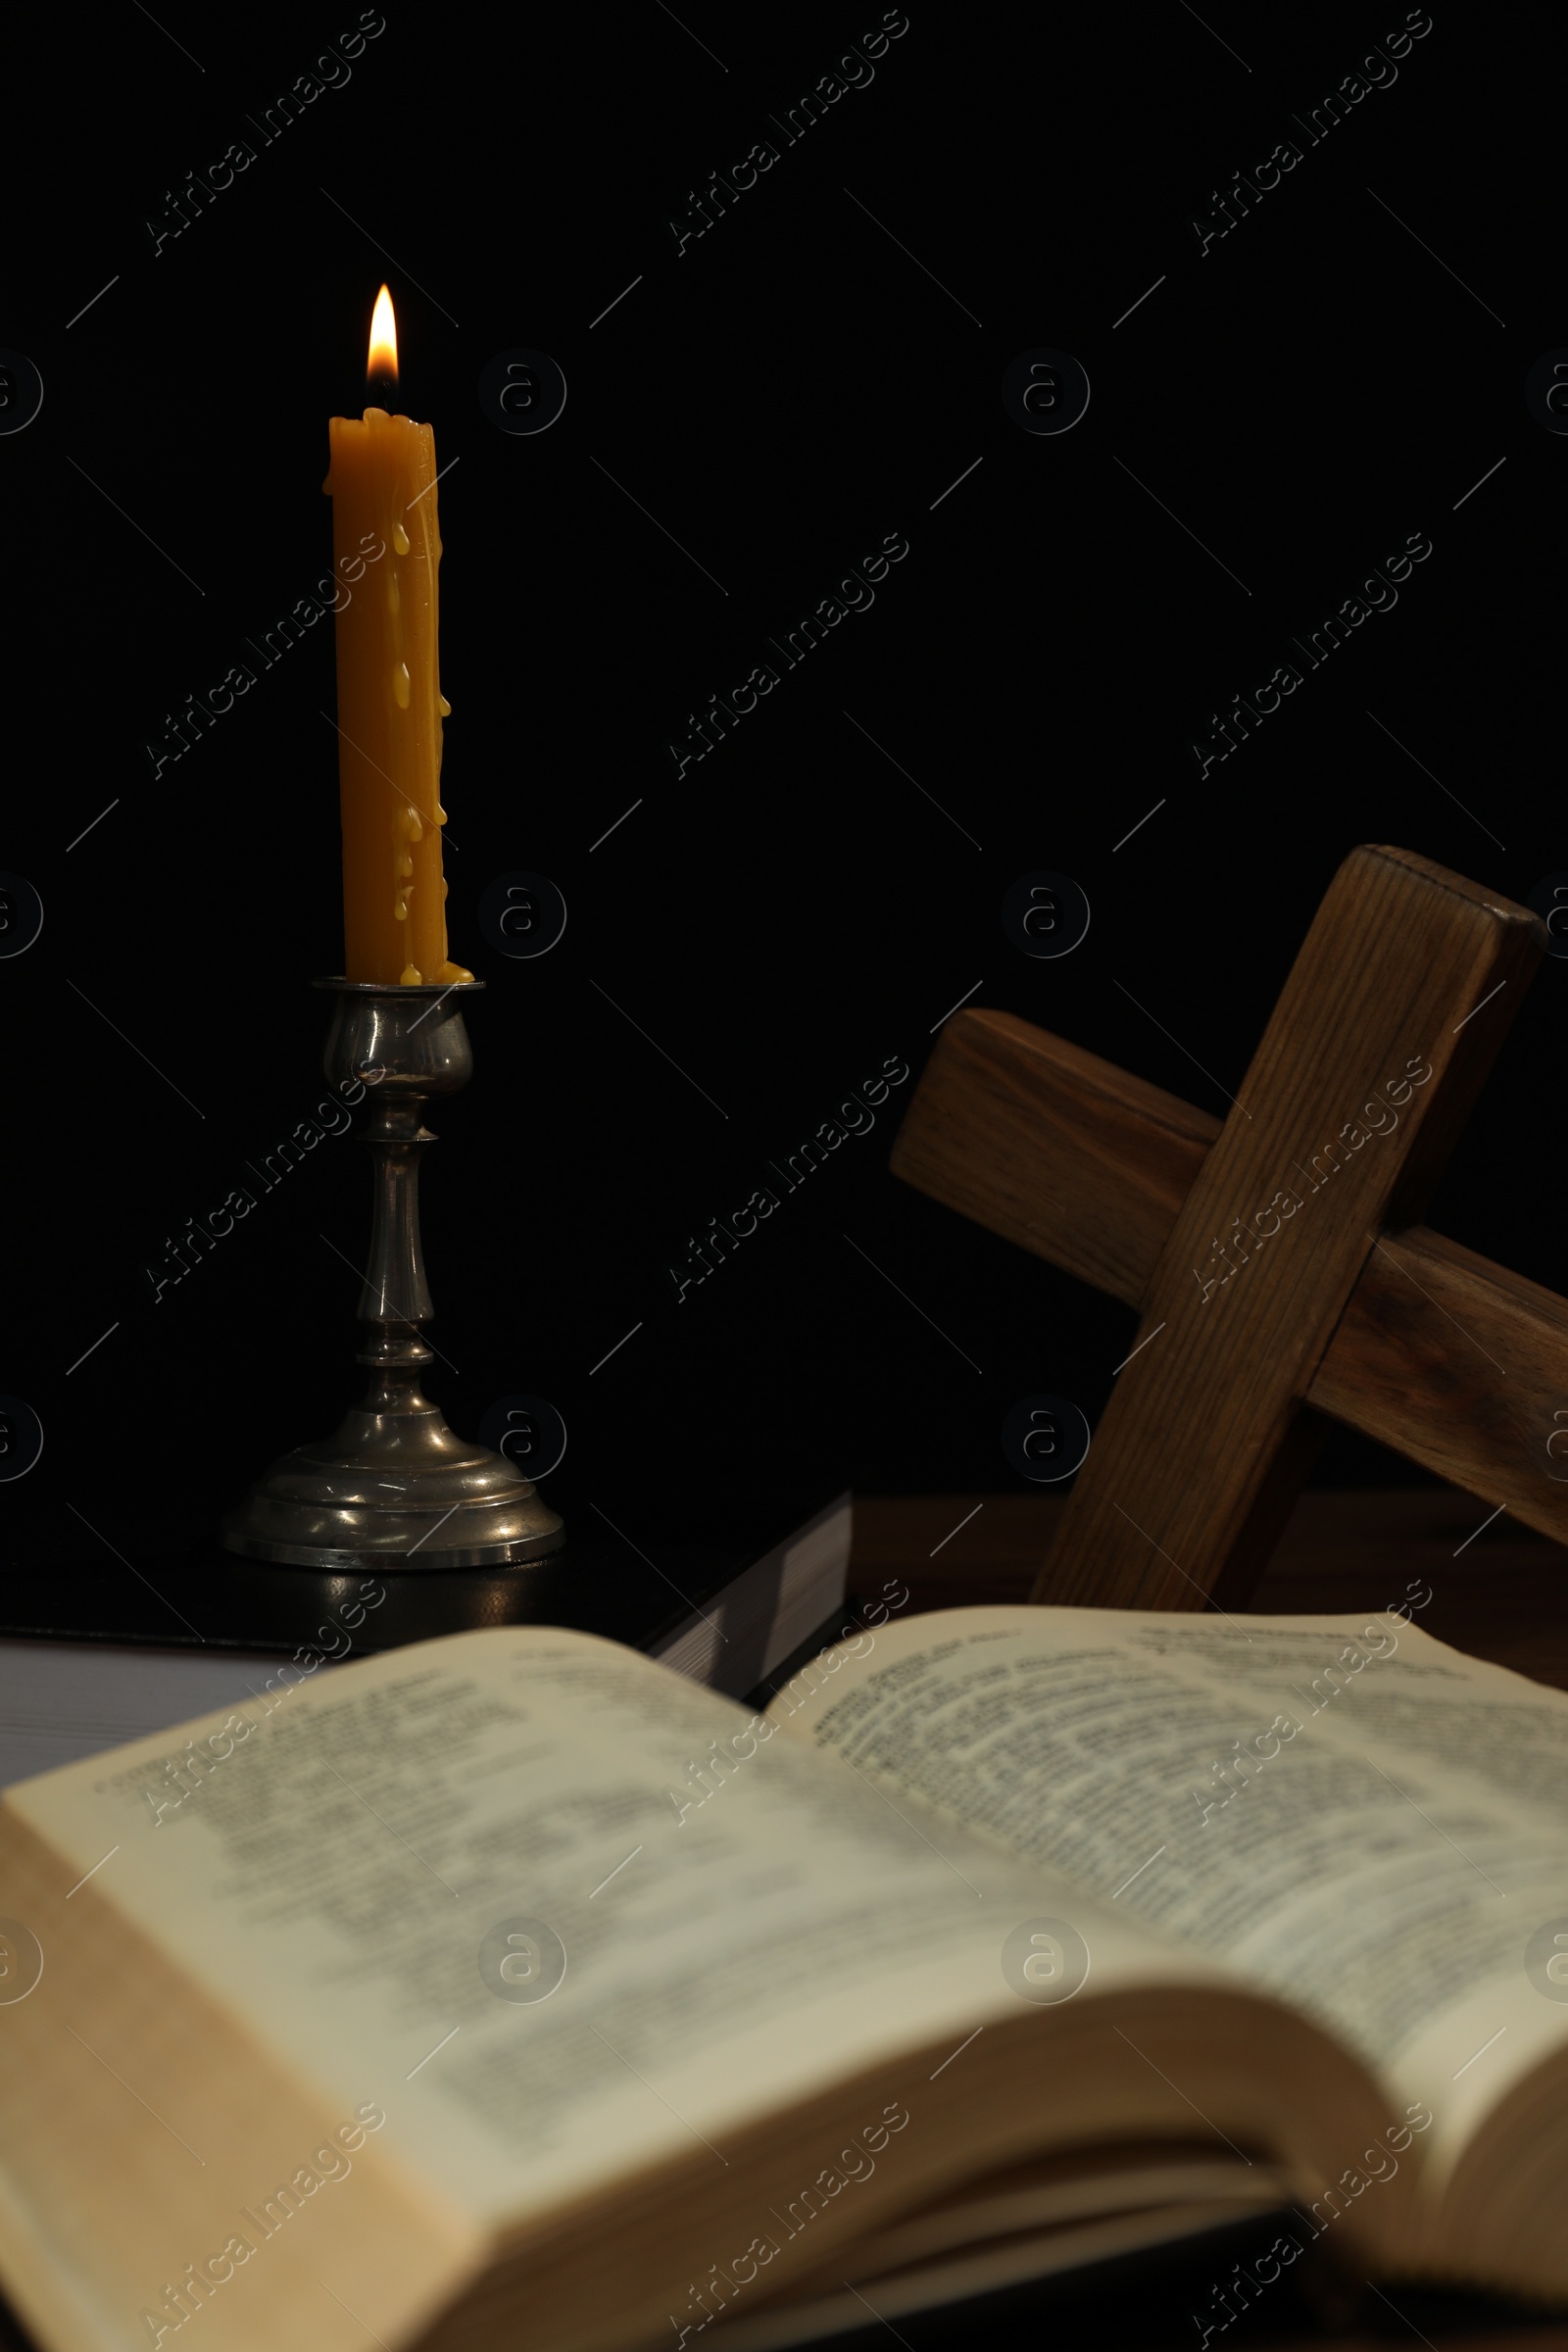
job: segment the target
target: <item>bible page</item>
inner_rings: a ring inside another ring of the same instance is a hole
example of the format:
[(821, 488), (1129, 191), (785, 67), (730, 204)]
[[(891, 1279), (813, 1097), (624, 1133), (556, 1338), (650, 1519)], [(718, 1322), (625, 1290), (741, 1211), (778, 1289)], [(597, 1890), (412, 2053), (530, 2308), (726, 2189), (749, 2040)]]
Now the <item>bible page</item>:
[(1098, 1981), (1213, 1982), (1214, 1970), (1044, 1872), (938, 1821), (934, 1836), (870, 1781), (804, 1752), (762, 1720), (614, 1643), (574, 1633), (521, 1627), (452, 1637), (342, 1668), (265, 1713), (261, 1702), (18, 1785), (4, 1800), (307, 2081), (385, 2110), (383, 2138), (466, 2215), (489, 2223), (593, 2191), (612, 2173), (695, 2149), (726, 2169), (725, 2132), (915, 2044), (1019, 2012), (998, 1959), (1006, 1927), (1065, 1907), (1095, 1922)]
[(1188, 1940), (1327, 2025), (1390, 2084), (1392, 2125), (1425, 2105), (1425, 2158), (1439, 2180), (1476, 2122), (1519, 2077), (1568, 2036), (1568, 1696), (1459, 1653), (1411, 1626), (1409, 1602), (1370, 1617), (1225, 1617), (1016, 1605), (943, 1611), (860, 1637), (812, 1662), (770, 1704), (781, 1727), (1096, 1891), (1107, 1903)]

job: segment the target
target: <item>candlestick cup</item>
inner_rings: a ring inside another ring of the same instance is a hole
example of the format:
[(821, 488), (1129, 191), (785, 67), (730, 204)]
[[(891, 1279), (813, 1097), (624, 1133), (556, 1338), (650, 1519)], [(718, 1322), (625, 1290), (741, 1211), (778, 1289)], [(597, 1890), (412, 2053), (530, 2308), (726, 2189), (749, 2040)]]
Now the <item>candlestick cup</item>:
[(367, 1339), (356, 1360), (369, 1369), (368, 1392), (332, 1436), (298, 1447), (273, 1463), (222, 1524), (223, 1546), (250, 1557), (333, 1571), (521, 1566), (559, 1549), (565, 1540), (564, 1524), (507, 1457), (457, 1438), (419, 1385), (433, 1352), (419, 1335), (432, 1316), (419, 1235), (417, 1185), (421, 1152), (434, 1139), (421, 1123), (425, 1102), (463, 1088), (473, 1064), (460, 1000), (483, 987), (483, 982), (392, 986), (334, 978), (314, 984), (332, 994), (333, 1007), (323, 1065), (331, 1082), (365, 1084), (370, 1112), (364, 1137), (375, 1160), (371, 1250), (357, 1311)]

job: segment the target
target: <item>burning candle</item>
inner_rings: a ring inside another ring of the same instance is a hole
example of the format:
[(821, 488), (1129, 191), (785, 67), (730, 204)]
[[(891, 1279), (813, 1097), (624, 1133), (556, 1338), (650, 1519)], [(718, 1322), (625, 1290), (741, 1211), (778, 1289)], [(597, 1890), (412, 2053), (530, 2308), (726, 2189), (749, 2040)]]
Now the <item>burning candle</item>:
[[(451, 710), (440, 691), (438, 665), (438, 531), (435, 454), (431, 426), (369, 405), (362, 417), (329, 419), (330, 463), (323, 488), (332, 501), (335, 575), (339, 585), (336, 642), (346, 977), (385, 985), (463, 981), (473, 975), (448, 959), (440, 828), (448, 821), (440, 800), (443, 718)], [(368, 389), (397, 387), (396, 329), (389, 290), (382, 284), (373, 310), (368, 366)]]

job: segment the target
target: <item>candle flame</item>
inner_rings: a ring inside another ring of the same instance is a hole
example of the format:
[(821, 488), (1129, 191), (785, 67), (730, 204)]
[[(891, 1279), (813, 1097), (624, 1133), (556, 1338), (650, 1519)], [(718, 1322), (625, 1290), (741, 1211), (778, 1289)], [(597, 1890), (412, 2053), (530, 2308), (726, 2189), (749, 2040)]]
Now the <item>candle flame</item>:
[(382, 283), (376, 300), (371, 320), (368, 362), (368, 376), (388, 376), (395, 387), (398, 380), (397, 335), (393, 308), (388, 286)]

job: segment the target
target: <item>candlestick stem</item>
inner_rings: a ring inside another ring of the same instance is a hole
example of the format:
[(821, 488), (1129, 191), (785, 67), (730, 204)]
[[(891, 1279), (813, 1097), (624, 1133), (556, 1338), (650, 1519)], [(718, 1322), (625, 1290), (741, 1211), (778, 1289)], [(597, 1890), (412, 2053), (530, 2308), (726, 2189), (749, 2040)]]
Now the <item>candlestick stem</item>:
[(359, 1319), (369, 1327), (371, 1336), (356, 1360), (392, 1373), (403, 1372), (416, 1387), (419, 1367), (433, 1361), (433, 1351), (419, 1337), (419, 1327), (431, 1320), (433, 1311), (425, 1274), (419, 1227), (418, 1183), (421, 1152), (435, 1139), (422, 1125), (417, 1104), (378, 1098), (365, 1138), (375, 1159), (370, 1253), (358, 1306)]
[(433, 1315), (419, 1233), (418, 1175), (422, 1153), (434, 1138), (421, 1122), (429, 1100), (459, 1091), (471, 1073), (471, 1051), (458, 999), (483, 983), (397, 987), (334, 980), (316, 984), (335, 994), (323, 1067), (340, 1092), (361, 1084), (372, 1102), (364, 1138), (375, 1160), (371, 1246), (357, 1311), (367, 1337), (357, 1358), (372, 1375), (366, 1395), (330, 1438), (297, 1448), (274, 1463), (222, 1526), (225, 1547), (252, 1557), (335, 1570), (520, 1565), (560, 1548), (564, 1526), (511, 1461), (456, 1437), (419, 1383), (434, 1354), (420, 1334)]

